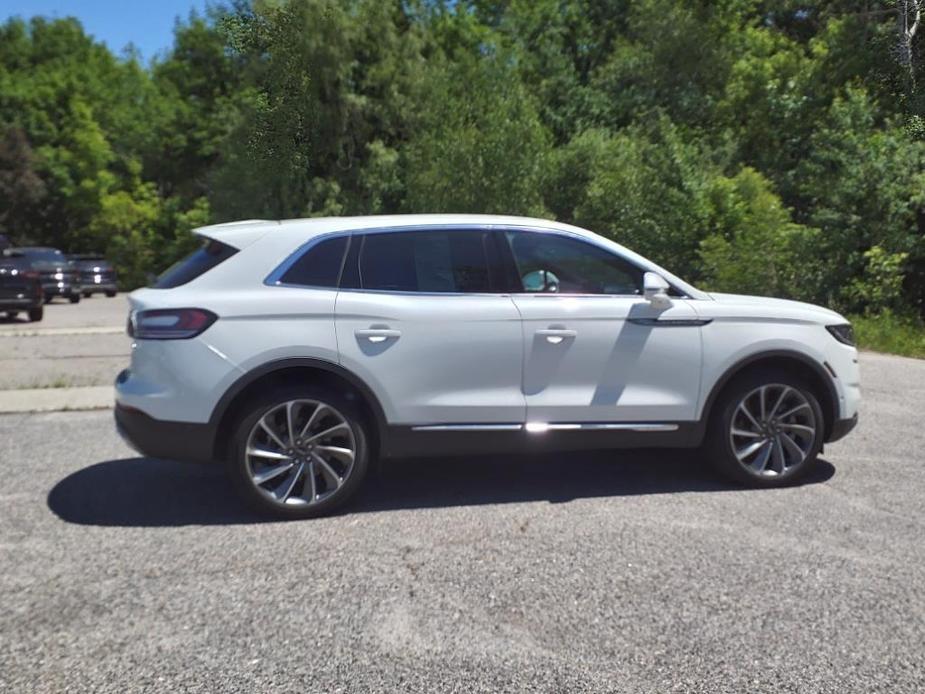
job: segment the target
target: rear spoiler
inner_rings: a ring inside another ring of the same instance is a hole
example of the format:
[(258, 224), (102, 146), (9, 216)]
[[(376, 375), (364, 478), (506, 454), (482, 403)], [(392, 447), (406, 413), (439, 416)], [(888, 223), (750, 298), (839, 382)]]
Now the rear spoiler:
[(254, 219), (206, 226), (193, 229), (192, 233), (203, 238), (211, 239), (240, 250), (256, 241), (280, 225), (280, 221)]

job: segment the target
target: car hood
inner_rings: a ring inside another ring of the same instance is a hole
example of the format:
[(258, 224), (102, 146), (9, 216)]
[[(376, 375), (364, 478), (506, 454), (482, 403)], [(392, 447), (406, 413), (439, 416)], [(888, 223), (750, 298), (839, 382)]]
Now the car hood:
[(745, 316), (772, 319), (790, 319), (829, 325), (849, 322), (842, 315), (825, 307), (797, 301), (766, 297), (720, 293), (711, 293), (710, 296), (716, 303), (717, 312), (727, 315), (741, 314)]

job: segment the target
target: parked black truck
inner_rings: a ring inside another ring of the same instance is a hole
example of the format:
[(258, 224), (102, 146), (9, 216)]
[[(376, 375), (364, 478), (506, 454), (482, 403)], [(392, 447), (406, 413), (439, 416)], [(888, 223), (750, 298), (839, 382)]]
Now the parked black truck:
[(56, 296), (66, 297), (72, 304), (80, 301), (82, 288), (77, 269), (71, 261), (59, 250), (47, 247), (21, 247), (13, 250), (23, 255), (29, 262), (32, 268), (39, 273), (45, 296), (45, 301), (49, 302)]
[(95, 293), (103, 293), (108, 297), (114, 297), (117, 292), (117, 281), (116, 272), (112, 264), (100, 254), (77, 254), (68, 256), (78, 273), (78, 279), (84, 297), (89, 297)]
[(5, 312), (9, 318), (14, 318), (21, 312), (26, 312), (30, 321), (42, 321), (43, 314), (44, 293), (39, 273), (31, 267), (30, 261), (20, 252), (13, 250), (0, 251), (0, 312)]

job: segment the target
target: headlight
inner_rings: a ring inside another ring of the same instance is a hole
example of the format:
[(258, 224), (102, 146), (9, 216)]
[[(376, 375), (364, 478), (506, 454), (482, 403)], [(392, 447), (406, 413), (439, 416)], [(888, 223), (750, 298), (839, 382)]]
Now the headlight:
[(852, 326), (849, 324), (840, 324), (834, 325), (826, 326), (827, 330), (832, 334), (835, 339), (844, 344), (851, 346), (856, 346), (856, 342), (854, 332)]

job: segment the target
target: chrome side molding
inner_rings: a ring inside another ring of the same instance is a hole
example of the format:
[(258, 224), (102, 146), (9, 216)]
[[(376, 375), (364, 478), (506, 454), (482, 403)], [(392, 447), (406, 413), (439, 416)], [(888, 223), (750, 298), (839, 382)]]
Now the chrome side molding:
[(680, 425), (669, 423), (559, 423), (529, 422), (525, 425), (517, 424), (449, 424), (419, 425), (411, 427), (412, 431), (430, 432), (439, 431), (519, 431), (524, 429), (530, 433), (542, 433), (548, 431), (599, 431), (604, 430), (646, 432), (669, 432), (678, 430)]

